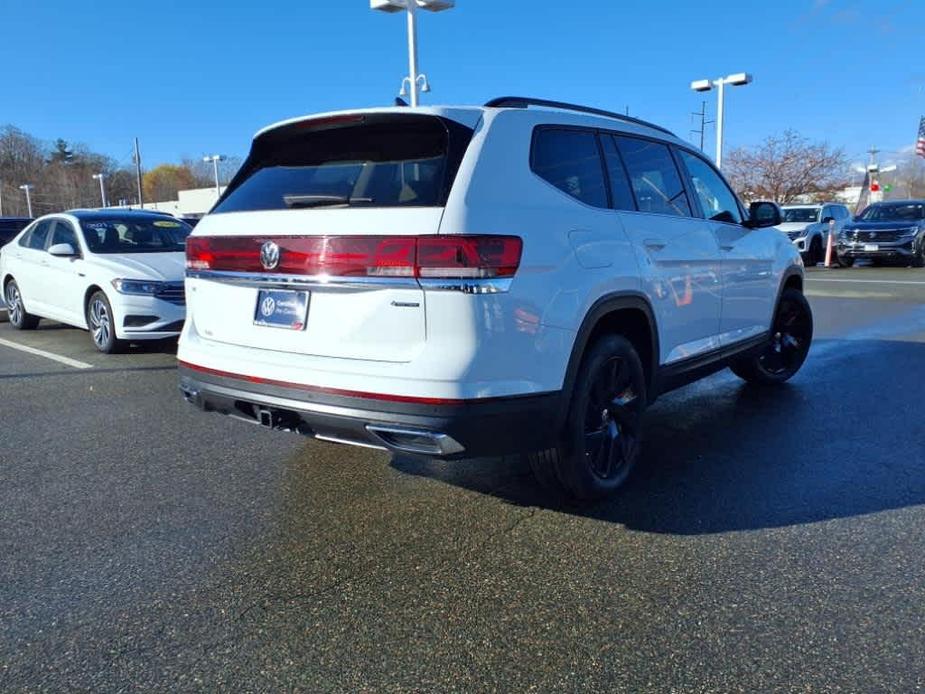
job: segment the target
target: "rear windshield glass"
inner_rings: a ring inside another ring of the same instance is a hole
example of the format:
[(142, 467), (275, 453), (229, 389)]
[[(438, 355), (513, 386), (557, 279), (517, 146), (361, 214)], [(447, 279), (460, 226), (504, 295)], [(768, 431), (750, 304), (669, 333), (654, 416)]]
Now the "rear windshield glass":
[(913, 221), (925, 219), (925, 204), (919, 203), (886, 203), (869, 206), (861, 215), (860, 218), (866, 221)]
[(820, 208), (785, 208), (783, 211), (783, 222), (788, 223), (814, 223), (819, 220)]
[(161, 218), (107, 218), (82, 220), (81, 225), (87, 246), (92, 253), (101, 254), (152, 253), (161, 252), (177, 252), (185, 250), (185, 241), (193, 229), (189, 226), (177, 220)]
[(454, 122), (435, 117), (409, 114), (398, 116), (356, 116), (354, 121), (324, 128), (324, 120), (298, 123), (267, 133), (256, 141), (248, 160), (213, 213), (259, 210), (353, 207), (428, 207), (444, 205), (463, 154), (472, 134), (471, 130)]

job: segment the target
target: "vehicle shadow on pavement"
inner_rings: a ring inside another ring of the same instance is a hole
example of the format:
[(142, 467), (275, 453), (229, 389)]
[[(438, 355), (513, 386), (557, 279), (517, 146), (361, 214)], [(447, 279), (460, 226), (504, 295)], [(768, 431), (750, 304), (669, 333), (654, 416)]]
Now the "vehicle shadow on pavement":
[(925, 424), (922, 401), (925, 391), (925, 343), (863, 340), (819, 340), (802, 372), (790, 383), (773, 389), (745, 385), (727, 371), (662, 398), (648, 411), (643, 459), (626, 486), (612, 499), (584, 506), (562, 503), (535, 483), (526, 464), (517, 457), (456, 462), (420, 461), (395, 457), (393, 466), (402, 472), (436, 479), (520, 505), (539, 507), (615, 523), (640, 531), (689, 535), (789, 526), (860, 515), (925, 503)]

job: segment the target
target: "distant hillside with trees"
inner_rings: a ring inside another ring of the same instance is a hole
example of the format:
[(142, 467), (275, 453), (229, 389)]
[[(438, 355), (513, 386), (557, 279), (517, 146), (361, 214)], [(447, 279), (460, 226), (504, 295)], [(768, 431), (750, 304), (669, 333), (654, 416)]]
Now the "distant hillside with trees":
[[(4, 216), (25, 216), (27, 212), (25, 196), (20, 185), (32, 184), (31, 197), (34, 216), (81, 207), (98, 207), (101, 203), (99, 183), (92, 175), (104, 173), (108, 203), (138, 205), (137, 186), (133, 163), (121, 164), (111, 157), (93, 151), (85, 145), (60, 138), (52, 142), (45, 142), (11, 125), (0, 127), (0, 204)], [(176, 200), (177, 190), (215, 186), (212, 164), (186, 156), (180, 163), (159, 165), (144, 173), (143, 189), (146, 202)], [(225, 184), (241, 164), (240, 159), (233, 157), (220, 164), (220, 181)]]

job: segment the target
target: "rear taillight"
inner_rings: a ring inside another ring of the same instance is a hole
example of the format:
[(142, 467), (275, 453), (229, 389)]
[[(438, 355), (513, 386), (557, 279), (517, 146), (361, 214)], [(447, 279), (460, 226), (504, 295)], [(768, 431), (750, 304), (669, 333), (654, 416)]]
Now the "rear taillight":
[(481, 235), (477, 236), (323, 236), (301, 237), (191, 237), (187, 239), (187, 268), (191, 270), (205, 270), (341, 277), (404, 277), (450, 279), (472, 279), (513, 277), (520, 263), (523, 242), (519, 237)]

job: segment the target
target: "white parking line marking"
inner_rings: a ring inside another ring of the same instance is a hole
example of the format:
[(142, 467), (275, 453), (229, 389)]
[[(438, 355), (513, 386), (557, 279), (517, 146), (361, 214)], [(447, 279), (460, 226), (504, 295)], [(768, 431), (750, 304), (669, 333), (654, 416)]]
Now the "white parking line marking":
[(94, 367), (90, 364), (49, 352), (30, 347), (14, 342), (0, 339), (0, 346), (4, 346), (37, 356), (43, 357), (78, 369), (89, 369)]
[(851, 279), (818, 278), (810, 277), (806, 277), (806, 281), (818, 282), (843, 283), (874, 284), (890, 284), (913, 285), (925, 285), (925, 281), (901, 280), (873, 280)]

